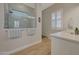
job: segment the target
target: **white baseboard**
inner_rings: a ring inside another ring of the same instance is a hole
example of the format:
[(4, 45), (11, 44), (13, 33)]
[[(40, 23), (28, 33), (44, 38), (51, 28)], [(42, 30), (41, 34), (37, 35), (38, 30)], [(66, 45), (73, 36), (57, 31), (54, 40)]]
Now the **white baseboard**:
[(36, 42), (35, 42), (31, 44), (23, 46), (14, 50), (7, 52), (3, 52), (0, 54), (5, 55), (9, 55), (17, 52), (29, 47), (36, 44), (41, 42), (41, 40)]

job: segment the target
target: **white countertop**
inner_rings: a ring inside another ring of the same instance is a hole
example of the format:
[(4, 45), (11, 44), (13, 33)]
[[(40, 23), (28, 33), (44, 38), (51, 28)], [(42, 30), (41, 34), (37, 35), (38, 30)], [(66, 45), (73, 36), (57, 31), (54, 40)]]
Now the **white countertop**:
[(70, 33), (66, 31), (61, 31), (63, 32), (59, 32), (52, 34), (51, 33), (51, 37), (52, 37), (58, 38), (66, 40), (70, 40), (74, 41), (79, 42), (79, 35), (71, 34)]

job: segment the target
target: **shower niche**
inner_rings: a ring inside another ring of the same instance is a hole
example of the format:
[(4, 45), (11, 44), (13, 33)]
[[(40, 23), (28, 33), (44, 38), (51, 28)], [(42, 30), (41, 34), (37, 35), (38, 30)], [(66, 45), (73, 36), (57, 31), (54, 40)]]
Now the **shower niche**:
[(18, 4), (14, 3), (9, 3), (11, 4), (5, 4), (5, 21), (4, 28), (5, 28), (8, 35), (8, 38), (12, 39), (19, 38), (22, 36), (22, 31), (26, 31), (27, 35), (30, 36), (35, 35), (36, 27), (36, 14), (35, 16), (36, 12), (35, 14), (35, 9), (28, 6), (22, 3), (16, 3)]

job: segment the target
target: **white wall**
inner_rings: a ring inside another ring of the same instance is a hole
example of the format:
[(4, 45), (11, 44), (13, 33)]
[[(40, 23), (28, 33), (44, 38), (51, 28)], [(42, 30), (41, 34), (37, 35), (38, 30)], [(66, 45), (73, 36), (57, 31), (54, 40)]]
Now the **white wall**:
[(62, 3), (60, 4), (55, 4), (48, 8), (44, 10), (43, 10), (42, 14), (43, 16), (42, 20), (43, 18), (42, 22), (43, 20), (42, 25), (43, 23), (42, 27), (43, 26), (42, 28), (43, 32), (42, 30), (43, 34), (43, 35), (48, 36), (52, 33), (57, 32), (51, 29), (51, 16), (52, 12), (57, 11), (55, 10), (63, 9), (63, 19), (62, 17), (63, 24), (63, 28), (64, 30), (68, 29), (68, 24), (70, 20), (71, 24), (73, 23), (74, 25), (73, 24), (74, 27), (77, 26), (79, 27), (79, 19), (78, 21), (79, 17), (79, 4), (72, 3), (74, 4), (70, 3), (69, 4), (67, 3)]
[[(37, 18), (36, 16), (37, 20), (37, 32), (36, 30), (37, 36), (36, 37), (38, 38), (35, 38), (41, 40), (42, 34), (42, 18), (41, 5), (40, 4), (36, 4), (36, 14)], [(40, 23), (39, 21), (38, 17), (39, 18), (40, 16)]]
[(1, 3), (0, 6), (0, 39), (1, 41), (0, 42), (5, 39), (6, 39), (6, 35), (4, 29), (4, 4)]
[(79, 4), (73, 4), (71, 5), (67, 8), (66, 9), (64, 13), (64, 17), (65, 23), (64, 21), (66, 28), (69, 28), (69, 24), (72, 28), (73, 26), (73, 30), (76, 26), (77, 27), (79, 28), (79, 19), (78, 21), (79, 17)]
[(47, 36), (49, 36), (49, 34), (51, 30), (51, 25), (50, 27), (51, 23), (50, 16), (51, 18), (51, 16), (49, 12), (47, 11), (43, 11), (42, 14), (42, 35)]
[(0, 4), (0, 29), (3, 29), (4, 23), (4, 4)]

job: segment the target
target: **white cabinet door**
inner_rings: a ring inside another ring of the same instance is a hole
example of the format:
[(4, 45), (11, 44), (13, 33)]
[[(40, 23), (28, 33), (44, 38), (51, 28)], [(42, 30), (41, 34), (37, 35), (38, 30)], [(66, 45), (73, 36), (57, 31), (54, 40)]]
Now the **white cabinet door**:
[(78, 55), (79, 53), (79, 43), (74, 41), (69, 41), (71, 40), (57, 38), (51, 37), (51, 46), (52, 46), (51, 50), (51, 54), (55, 55), (53, 54), (58, 55)]

